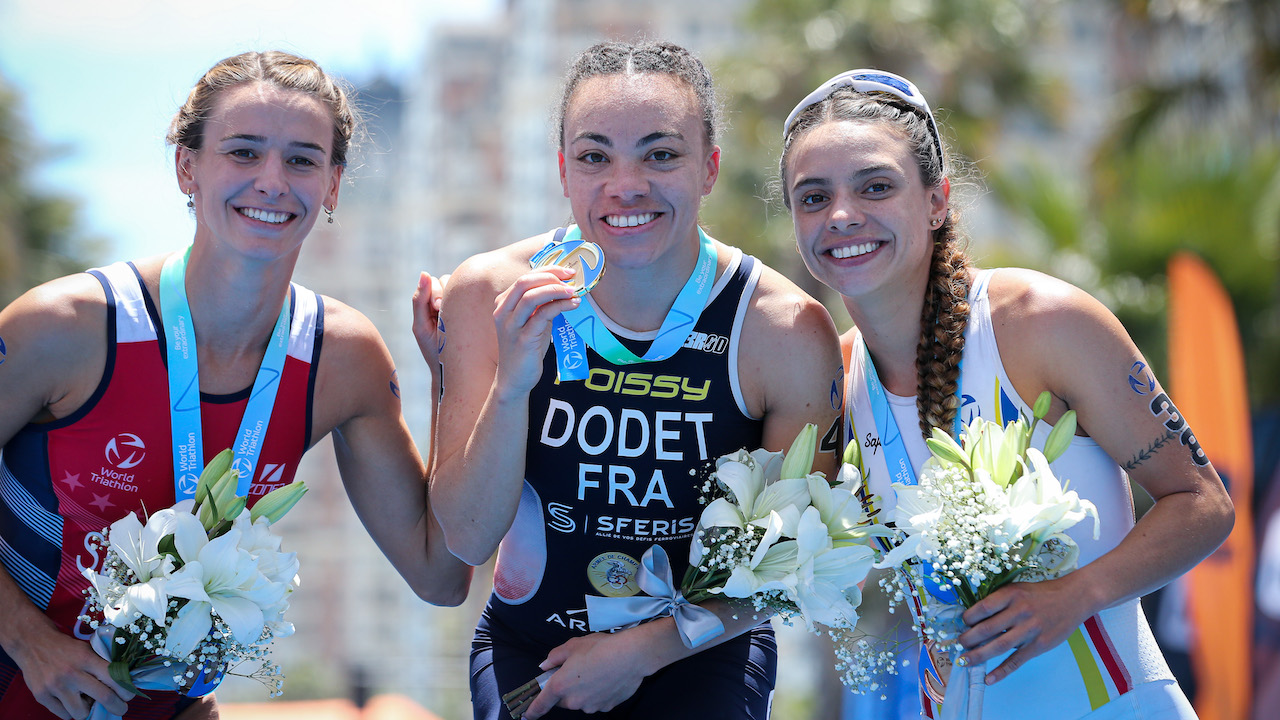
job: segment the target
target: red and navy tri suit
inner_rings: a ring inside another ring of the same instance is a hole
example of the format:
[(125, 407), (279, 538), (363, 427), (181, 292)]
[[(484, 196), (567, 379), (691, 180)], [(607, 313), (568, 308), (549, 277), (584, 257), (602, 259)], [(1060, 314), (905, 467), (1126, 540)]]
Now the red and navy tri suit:
[[(474, 717), (489, 720), (508, 717), (499, 697), (537, 676), (549, 650), (587, 632), (586, 595), (625, 596), (637, 594), (635, 572), (641, 557), (654, 543), (665, 548), (677, 586), (688, 567), (690, 541), (702, 509), (698, 495), (716, 458), (730, 452), (761, 447), (763, 421), (748, 414), (738, 381), (737, 364), (743, 321), (762, 266), (737, 250), (683, 347), (667, 360), (615, 366), (589, 349), (590, 376), (582, 381), (558, 383), (554, 349), (547, 349), (541, 380), (531, 392), (525, 480), (518, 512), (498, 551), (493, 592), (476, 631), (470, 660)], [(768, 622), (757, 629), (671, 665), (644, 680), (635, 694), (613, 711), (590, 718), (767, 718), (776, 672), (776, 644)], [(639, 355), (649, 340), (604, 321), (617, 337)], [(581, 713), (555, 708), (546, 718), (584, 717)]]
[[(157, 308), (131, 262), (88, 271), (101, 282), (107, 298), (107, 355), (103, 377), (91, 398), (73, 414), (51, 422), (27, 425), (8, 442), (0, 456), (0, 561), (19, 587), (66, 633), (85, 640), (92, 632), (79, 618), (86, 608), (84, 568), (99, 568), (103, 552), (90, 542), (112, 523), (133, 511), (144, 521), (147, 514), (175, 504), (164, 336)], [(292, 481), (300, 458), (309, 446), (313, 391), (323, 329), (323, 305), (319, 295), (293, 284), (289, 346), (277, 396), (248, 500), (250, 504), (267, 492)], [(223, 397), (201, 393), (204, 456), (207, 460), (233, 443), (251, 388)], [(0, 648), (0, 718), (55, 718), (34, 700), (14, 661)], [(153, 701), (137, 698), (131, 704), (127, 720), (167, 719), (191, 702), (175, 693), (150, 692)]]

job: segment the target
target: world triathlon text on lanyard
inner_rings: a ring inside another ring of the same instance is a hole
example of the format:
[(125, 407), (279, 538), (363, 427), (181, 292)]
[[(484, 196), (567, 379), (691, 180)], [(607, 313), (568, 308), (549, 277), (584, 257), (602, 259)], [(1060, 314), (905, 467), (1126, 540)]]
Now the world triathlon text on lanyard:
[[(553, 342), (556, 352), (559, 381), (587, 379), (590, 371), (583, 343), (613, 365), (624, 365), (664, 360), (675, 354), (684, 344), (704, 308), (715, 278), (717, 252), (711, 239), (699, 228), (699, 254), (692, 273), (677, 296), (644, 357), (637, 356), (622, 344), (605, 325), (590, 303), (584, 301), (575, 309), (563, 312), (553, 320)], [(563, 243), (582, 242), (580, 228), (572, 225), (561, 237)], [(537, 257), (557, 244), (553, 241)]]
[[(199, 475), (204, 466), (197, 346), (185, 285), (186, 268), (190, 252), (189, 246), (186, 252), (172, 254), (163, 265), (160, 284), (161, 306), (166, 335), (175, 493), (176, 500), (193, 499)], [(289, 334), (289, 302), (286, 298), (274, 327), (267, 349), (258, 372), (233, 446), (234, 457), (232, 467), (238, 471), (237, 496), (247, 496), (265, 437), (285, 361)]]
[[(879, 378), (873, 361), (864, 341), (862, 343), (864, 370), (868, 395), (887, 469), (890, 475), (890, 481), (910, 485), (918, 484), (916, 474), (908, 456), (903, 435), (889, 407), (885, 390)], [(952, 435), (958, 442), (961, 435), (961, 413), (958, 404), (953, 423)], [(962, 399), (960, 382), (957, 382), (957, 397)]]

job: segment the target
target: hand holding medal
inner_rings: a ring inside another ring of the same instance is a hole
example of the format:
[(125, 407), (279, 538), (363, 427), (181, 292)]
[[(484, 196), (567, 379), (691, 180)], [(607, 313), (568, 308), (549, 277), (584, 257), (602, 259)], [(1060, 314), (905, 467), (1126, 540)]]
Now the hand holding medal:
[[(717, 256), (713, 241), (699, 228), (699, 254), (694, 268), (659, 329), (656, 339), (643, 356), (636, 356), (609, 331), (589, 302), (562, 313), (553, 320), (553, 343), (557, 357), (558, 377), (560, 381), (583, 380), (589, 375), (586, 351), (588, 347), (613, 365), (627, 365), (666, 359), (679, 350), (692, 330), (709, 296), (714, 281)], [(603, 254), (598, 246), (583, 239), (577, 225), (557, 230), (553, 240), (530, 260), (533, 268), (555, 265), (576, 270), (574, 277), (566, 281), (576, 288), (575, 295), (581, 298), (596, 285), (604, 271)]]
[(557, 266), (576, 271), (574, 276), (564, 282), (573, 287), (575, 297), (582, 297), (591, 291), (603, 276), (604, 270), (604, 256), (599, 246), (592, 242), (581, 239), (563, 239), (565, 232), (562, 228), (553, 240), (531, 258), (530, 263), (531, 268), (536, 269), (551, 266)]

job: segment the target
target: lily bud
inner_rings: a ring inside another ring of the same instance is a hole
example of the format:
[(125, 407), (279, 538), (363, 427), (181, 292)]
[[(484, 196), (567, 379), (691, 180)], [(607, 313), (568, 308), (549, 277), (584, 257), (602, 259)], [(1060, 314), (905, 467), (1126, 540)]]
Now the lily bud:
[(200, 503), (204, 502), (212, 486), (226, 474), (230, 468), (233, 456), (232, 450), (227, 448), (217, 454), (204, 468), (199, 478), (195, 494), (195, 502)]
[(234, 521), (241, 513), (244, 509), (246, 504), (246, 498), (242, 496), (234, 496), (224, 509), (222, 519), (229, 521)]
[(1015, 480), (1021, 473), (1021, 467), (1018, 462), (1021, 429), (1020, 421), (1015, 421), (1012, 428), (1004, 432), (1002, 436), (997, 436), (996, 432), (991, 432), (994, 453), (992, 459), (994, 463), (993, 472), (995, 482), (1002, 487), (1006, 487)]
[(848, 443), (844, 452), (842, 462), (845, 464), (853, 466), (861, 471), (862, 467), (862, 459), (861, 446), (856, 437)]
[(256, 522), (259, 517), (265, 517), (270, 523), (276, 523), (300, 500), (307, 490), (304, 481), (298, 480), (288, 485), (275, 489), (263, 497), (251, 508), (251, 521)]
[(959, 464), (967, 468), (970, 467), (969, 457), (949, 434), (936, 427), (932, 429), (932, 437), (926, 439), (926, 443), (932, 453), (941, 460), (950, 463)]
[(1077, 425), (1076, 412), (1070, 409), (1060, 419), (1046, 440), (1044, 455), (1049, 462), (1053, 462), (1067, 450), (1074, 436)]
[(805, 425), (794, 441), (791, 447), (785, 455), (781, 472), (781, 479), (796, 479), (806, 477), (812, 469), (813, 461), (816, 449), (817, 433), (817, 426), (811, 423)]
[(227, 510), (236, 497), (238, 482), (238, 471), (228, 468), (223, 474), (211, 483), (205, 501), (200, 506), (199, 518), (202, 524), (207, 530), (212, 528), (216, 523), (226, 516)]
[(1043, 420), (1046, 416), (1050, 408), (1051, 400), (1051, 395), (1049, 391), (1045, 390), (1040, 393), (1033, 407), (1033, 417), (1039, 420)]

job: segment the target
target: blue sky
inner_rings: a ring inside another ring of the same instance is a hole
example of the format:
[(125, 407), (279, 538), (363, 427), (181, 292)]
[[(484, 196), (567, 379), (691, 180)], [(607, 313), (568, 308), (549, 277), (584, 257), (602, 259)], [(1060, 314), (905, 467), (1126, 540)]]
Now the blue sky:
[(188, 3), (151, 0), (0, 0), (0, 75), (17, 88), (24, 101), (26, 118), (38, 140), (56, 153), (42, 165), (37, 179), (43, 187), (81, 201), (81, 230), (109, 241), (102, 261), (143, 256), (179, 247), (190, 240), (193, 224), (174, 179), (171, 150), (163, 143), (168, 122), (198, 77), (221, 58), (250, 49), (281, 49), (313, 58), (327, 70), (358, 83), (380, 72), (399, 78), (415, 66), (433, 22), (479, 22), (497, 15), (500, 0), (364, 0), (358, 12), (350, 0), (263, 3), (240, 0)]

